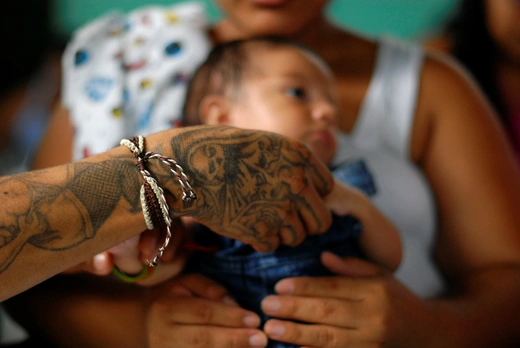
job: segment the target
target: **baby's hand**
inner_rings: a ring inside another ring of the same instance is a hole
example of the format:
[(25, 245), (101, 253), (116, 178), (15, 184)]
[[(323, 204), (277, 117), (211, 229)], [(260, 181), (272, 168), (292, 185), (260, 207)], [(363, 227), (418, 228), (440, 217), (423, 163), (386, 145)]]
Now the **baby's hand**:
[(337, 179), (334, 179), (334, 185), (332, 191), (325, 197), (325, 201), (327, 208), (337, 215), (341, 216), (346, 215), (357, 215), (356, 210), (360, 201), (361, 200), (366, 201), (365, 195), (358, 189), (354, 187), (344, 183)]
[(134, 237), (104, 252), (98, 254), (92, 258), (64, 272), (69, 274), (72, 273), (85, 272), (97, 275), (105, 276), (111, 274), (115, 268), (115, 273), (119, 274), (121, 279), (129, 281), (137, 275), (143, 273), (144, 276), (131, 282), (147, 286), (155, 285), (180, 273), (184, 266), (186, 257), (185, 252), (179, 250), (185, 235), (185, 229), (179, 219), (172, 222), (172, 238), (159, 263), (155, 268), (146, 268), (150, 260), (156, 256), (158, 249), (163, 244), (162, 233), (157, 229), (145, 231), (140, 235)]
[(122, 272), (126, 274), (137, 274), (141, 272), (143, 268), (143, 263), (141, 260), (140, 241), (144, 235), (145, 234), (139, 235), (133, 237), (110, 249), (108, 251), (112, 256), (113, 264)]

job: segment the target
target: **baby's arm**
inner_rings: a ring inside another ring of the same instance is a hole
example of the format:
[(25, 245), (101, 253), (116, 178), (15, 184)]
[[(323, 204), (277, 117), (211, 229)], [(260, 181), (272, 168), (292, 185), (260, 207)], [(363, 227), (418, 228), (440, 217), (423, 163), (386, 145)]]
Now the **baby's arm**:
[(373, 204), (368, 197), (355, 187), (347, 185), (336, 179), (335, 180), (333, 191), (326, 197), (327, 206), (337, 215), (351, 215), (358, 219), (362, 224), (362, 231), (359, 242), (361, 248), (368, 258), (388, 268), (393, 271), (397, 269), (402, 257), (402, 251), (400, 239), (397, 229)]

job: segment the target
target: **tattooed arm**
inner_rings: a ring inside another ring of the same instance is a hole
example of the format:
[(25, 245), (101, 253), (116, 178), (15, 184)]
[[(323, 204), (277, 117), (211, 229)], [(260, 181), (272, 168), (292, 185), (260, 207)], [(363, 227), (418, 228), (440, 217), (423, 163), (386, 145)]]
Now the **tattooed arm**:
[[(332, 219), (321, 198), (331, 190), (333, 182), (329, 171), (301, 144), (272, 133), (208, 126), (188, 128), (168, 130), (146, 138), (145, 148), (174, 158), (181, 164), (188, 175), (198, 198), (190, 204), (179, 200), (181, 189), (178, 183), (161, 164), (150, 160), (148, 167), (164, 189), (170, 206), (172, 217), (191, 216), (216, 232), (248, 243), (259, 250), (272, 250), (281, 243), (293, 245), (298, 243), (308, 234), (324, 232)], [(0, 302), (84, 260), (145, 230), (139, 199), (140, 176), (133, 157), (127, 148), (119, 147), (101, 155), (67, 165), (0, 178)]]

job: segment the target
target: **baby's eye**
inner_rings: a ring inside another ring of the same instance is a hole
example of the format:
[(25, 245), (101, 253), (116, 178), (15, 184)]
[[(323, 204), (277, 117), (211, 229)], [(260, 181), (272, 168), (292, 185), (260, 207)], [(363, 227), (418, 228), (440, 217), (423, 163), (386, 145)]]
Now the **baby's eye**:
[(307, 96), (305, 90), (302, 88), (296, 87), (292, 87), (294, 88), (287, 88), (285, 91), (285, 92), (288, 96), (302, 100), (304, 100)]

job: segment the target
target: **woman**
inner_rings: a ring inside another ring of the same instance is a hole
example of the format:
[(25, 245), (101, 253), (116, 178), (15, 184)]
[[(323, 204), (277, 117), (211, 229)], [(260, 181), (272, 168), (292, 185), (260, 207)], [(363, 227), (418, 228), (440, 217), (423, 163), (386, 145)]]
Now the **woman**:
[[(418, 49), (387, 40), (371, 41), (332, 25), (324, 16), (325, 0), (308, 1), (305, 6), (290, 0), (218, 0), (227, 17), (210, 30), (211, 38), (217, 42), (256, 35), (277, 34), (300, 41), (323, 57), (335, 73), (340, 94), (342, 112), (339, 125), (344, 149), (357, 149), (348, 153), (340, 151), (337, 162), (352, 156), (363, 156), (376, 179), (380, 191), (374, 202), (399, 228), (404, 248), (403, 261), (395, 276), (359, 260), (340, 260), (329, 254), (323, 255), (323, 263), (339, 275), (333, 278), (285, 279), (278, 284), (277, 290), (281, 295), (264, 299), (264, 311), (273, 318), (263, 328), (270, 338), (302, 346), (325, 347), (366, 346), (370, 345), (466, 347), (515, 345), (519, 339), (515, 323), (520, 315), (520, 301), (517, 295), (520, 288), (520, 216), (515, 212), (520, 203), (520, 185), (512, 153), (488, 103), (471, 81), (447, 58), (424, 54)], [(152, 346), (213, 346), (217, 347), (264, 346), (265, 341), (250, 329), (227, 316), (222, 303), (199, 297), (208, 281), (190, 280), (182, 295), (151, 290), (151, 302), (106, 295), (83, 293), (70, 297), (78, 307), (87, 308), (80, 323), (75, 315), (66, 317), (67, 329), (47, 321), (45, 328), (56, 341), (76, 344), (79, 336), (84, 346), (148, 343)], [(89, 319), (94, 312), (91, 301), (101, 301), (107, 312), (103, 324)], [(53, 288), (49, 285), (46, 298), (38, 292), (30, 303), (38, 303), (45, 310), (52, 301)], [(132, 330), (106, 330), (108, 323), (124, 319)], [(147, 317), (132, 318), (132, 313), (147, 313)], [(133, 289), (131, 297), (139, 297), (140, 290)], [(72, 134), (68, 135), (66, 147), (71, 145)], [(65, 114), (55, 120), (67, 121)]]

